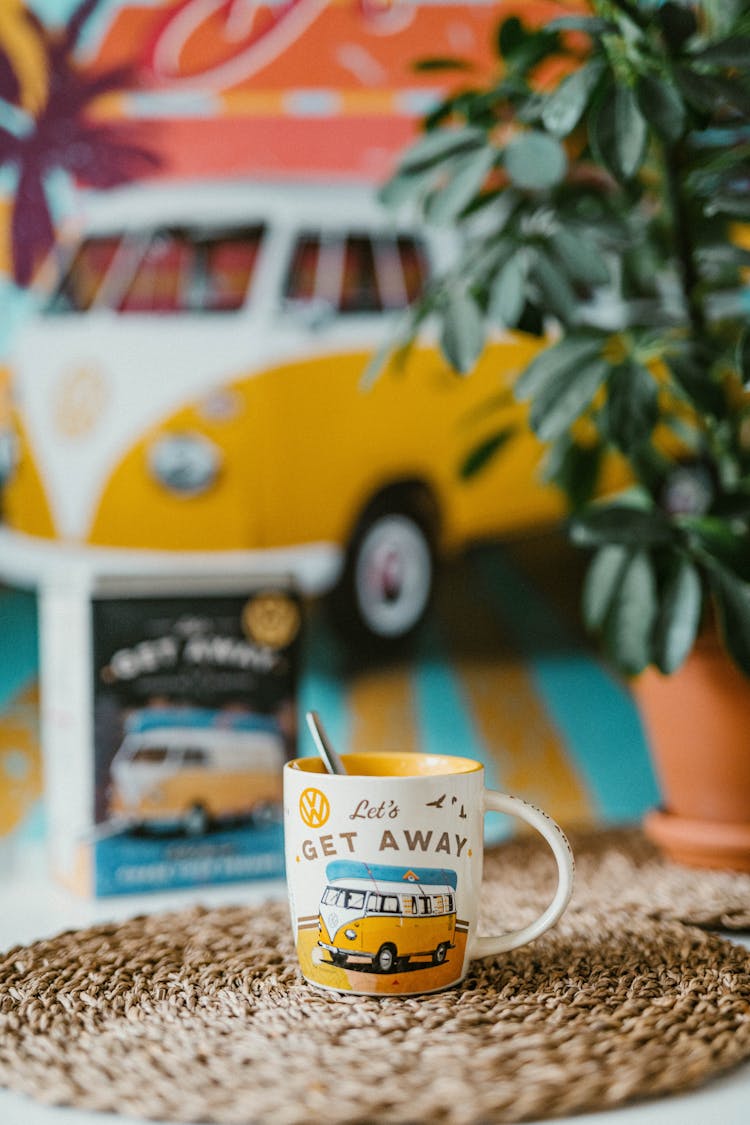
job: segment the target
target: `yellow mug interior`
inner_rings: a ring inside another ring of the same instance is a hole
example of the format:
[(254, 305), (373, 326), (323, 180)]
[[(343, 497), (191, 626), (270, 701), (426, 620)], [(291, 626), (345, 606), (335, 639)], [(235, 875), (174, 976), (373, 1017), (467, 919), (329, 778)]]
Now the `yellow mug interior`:
[[(481, 763), (470, 759), (444, 755), (392, 752), (363, 752), (359, 753), (342, 754), (341, 759), (349, 776), (365, 776), (418, 777), (470, 773), (479, 771), (483, 768)], [(326, 773), (322, 759), (315, 757), (298, 758), (290, 763), (288, 767), (308, 773), (322, 774)]]

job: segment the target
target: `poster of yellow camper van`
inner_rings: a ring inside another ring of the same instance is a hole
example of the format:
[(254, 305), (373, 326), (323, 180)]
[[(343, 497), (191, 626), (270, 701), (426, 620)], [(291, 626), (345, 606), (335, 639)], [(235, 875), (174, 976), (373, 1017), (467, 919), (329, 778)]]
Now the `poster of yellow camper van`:
[(8, 209), (7, 268), (27, 300), (4, 359), (0, 388), (10, 388), (11, 407), (0, 410), (3, 569), (7, 577), (43, 584), (60, 566), (53, 547), (80, 548), (102, 572), (137, 573), (158, 565), (220, 574), (227, 567), (291, 576), (305, 594), (330, 594), (336, 619), (361, 636), (396, 639), (409, 635), (426, 612), (439, 558), (473, 540), (523, 529), (560, 514), (561, 499), (538, 483), (538, 448), (509, 389), (539, 344), (525, 334), (499, 334), (469, 379), (456, 376), (440, 356), (434, 327), (427, 324), (403, 368), (393, 364), (369, 390), (362, 383), (368, 363), (433, 279), (451, 267), (457, 249), (449, 232), (393, 217), (378, 203), (378, 190), (418, 129), (423, 112), (445, 94), (446, 75), (414, 69), (415, 59), (460, 48), (481, 68), (494, 66), (495, 4), (295, 0), (283, 4), (62, 0), (58, 23), (17, 15), (44, 67), (23, 138), (0, 146), (0, 160), (25, 169)]
[[(7, 475), (4, 493), (5, 520), (20, 533), (98, 548), (109, 565), (134, 565), (146, 550), (176, 551), (220, 568), (224, 559), (244, 558), (250, 570), (290, 574), (308, 594), (334, 592), (343, 617), (362, 632), (391, 639), (407, 635), (423, 617), (432, 589), (436, 556), (479, 538), (517, 531), (559, 513), (560, 499), (538, 481), (539, 449), (512, 397), (511, 384), (539, 344), (521, 333), (498, 337), (469, 379), (450, 372), (428, 327), (403, 368), (394, 363), (369, 388), (362, 382), (370, 358), (396, 330), (399, 316), (452, 261), (456, 246), (447, 234), (395, 223), (367, 188), (215, 182), (186, 187), (138, 186), (86, 199), (79, 236), (64, 248), (64, 264), (44, 306), (20, 328), (9, 359), (17, 395), (17, 461)], [(504, 446), (475, 472), (476, 453), (494, 442)]]

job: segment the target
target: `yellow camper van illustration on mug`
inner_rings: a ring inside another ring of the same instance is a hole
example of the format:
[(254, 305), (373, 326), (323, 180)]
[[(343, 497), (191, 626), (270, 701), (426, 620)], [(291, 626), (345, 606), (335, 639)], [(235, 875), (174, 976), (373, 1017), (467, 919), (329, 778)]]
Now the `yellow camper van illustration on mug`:
[(322, 960), (341, 967), (371, 968), (380, 973), (386, 974), (412, 966), (442, 965), (455, 945), (456, 933), (468, 927), (456, 917), (456, 873), (442, 868), (408, 868), (336, 860), (326, 870), (327, 883), (321, 897), (319, 911), (319, 953)]

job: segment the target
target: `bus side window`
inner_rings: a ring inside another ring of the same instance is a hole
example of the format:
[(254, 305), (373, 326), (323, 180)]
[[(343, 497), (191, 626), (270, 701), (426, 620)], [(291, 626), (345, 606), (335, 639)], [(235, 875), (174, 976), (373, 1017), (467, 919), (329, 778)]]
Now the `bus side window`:
[(205, 750), (198, 747), (189, 747), (185, 749), (183, 759), (183, 765), (187, 767), (198, 768), (205, 767), (208, 763), (208, 756)]
[(375, 259), (371, 238), (358, 234), (347, 237), (345, 245), (343, 270), (338, 310), (342, 313), (381, 312), (382, 307), (375, 267)]
[(152, 238), (119, 304), (118, 311), (122, 313), (173, 313), (184, 310), (187, 305), (186, 298), (195, 261), (195, 249), (183, 233), (161, 232)]
[(136, 750), (131, 759), (132, 762), (140, 764), (157, 765), (164, 763), (167, 758), (168, 748), (150, 745), (140, 747)]
[(381, 236), (374, 239), (374, 243), (378, 280), (383, 309), (391, 311), (404, 308), (412, 304), (422, 296), (428, 277), (427, 256), (421, 241), (413, 236), (400, 235), (396, 238)]
[(430, 899), (426, 896), (420, 896), (419, 901), (419, 913), (423, 915), (432, 914), (432, 909)]
[(300, 234), (295, 245), (283, 292), (284, 301), (294, 304), (323, 303), (341, 314), (374, 313), (405, 308), (421, 296), (428, 277), (427, 257), (421, 242), (414, 236), (378, 234), (372, 236), (364, 230), (347, 233), (307, 231)]
[(318, 236), (309, 232), (300, 236), (296, 244), (285, 283), (284, 288), (284, 299), (294, 302), (307, 302), (314, 300), (316, 289), (316, 279), (320, 254), (320, 240)]
[(198, 300), (191, 303), (202, 311), (221, 312), (237, 311), (244, 305), (253, 276), (263, 235), (263, 227), (257, 226), (243, 231), (233, 232), (201, 240), (198, 244), (200, 251), (201, 293)]
[(405, 916), (412, 916), (417, 914), (417, 907), (416, 898), (412, 895), (401, 895), (402, 907), (402, 911)]
[(337, 233), (314, 231), (304, 231), (297, 237), (283, 289), (283, 302), (290, 307), (316, 305), (334, 310), (338, 307), (343, 265), (344, 244), (342, 236)]
[(235, 312), (244, 306), (256, 264), (263, 234), (263, 226), (217, 232), (197, 231), (163, 231), (153, 236), (119, 304), (119, 312), (157, 314), (187, 312)]
[(428, 263), (424, 245), (419, 239), (408, 236), (398, 236), (397, 245), (403, 276), (407, 304), (411, 304), (418, 300), (422, 295), (428, 279), (429, 273)]
[(367, 913), (391, 913), (396, 914), (400, 913), (398, 896), (394, 895), (382, 895), (371, 893), (368, 900), (367, 909)]

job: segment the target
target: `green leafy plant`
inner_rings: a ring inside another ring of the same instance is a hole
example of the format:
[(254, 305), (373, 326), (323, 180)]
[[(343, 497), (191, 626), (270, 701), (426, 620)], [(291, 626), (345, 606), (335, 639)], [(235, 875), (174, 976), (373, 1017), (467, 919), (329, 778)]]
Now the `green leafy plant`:
[[(442, 350), (457, 372), (469, 375), (491, 331), (533, 328), (547, 343), (516, 382), (515, 394), (530, 403), (530, 424), (548, 448), (546, 472), (570, 497), (572, 541), (594, 551), (582, 597), (584, 617), (621, 670), (635, 674), (651, 663), (670, 673), (685, 660), (711, 602), (727, 649), (740, 668), (750, 673), (750, 293), (744, 287), (750, 259), (744, 223), (750, 219), (750, 11), (741, 0), (659, 4), (624, 0), (591, 0), (588, 12), (565, 16), (536, 29), (510, 17), (498, 28), (498, 76), (452, 94), (425, 119), (423, 135), (405, 155), (382, 196), (389, 205), (415, 208), (428, 223), (453, 226), (464, 232), (462, 257), (451, 275), (437, 279), (406, 325), (398, 347), (404, 347), (428, 314), (439, 318)], [(603, 467), (613, 455), (625, 460), (632, 484), (618, 495), (598, 499)], [(443, 58), (425, 61), (431, 69), (453, 67), (465, 79), (471, 64)], [(476, 455), (479, 466), (495, 451), (487, 448)]]

